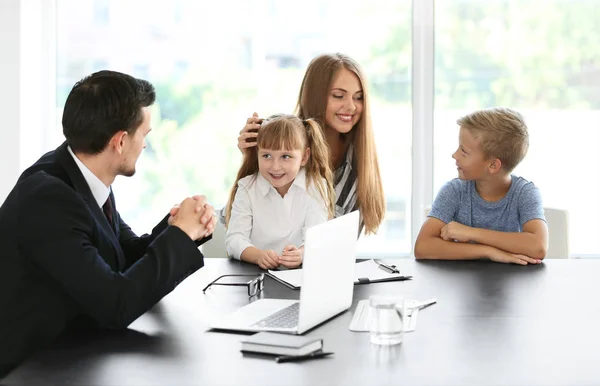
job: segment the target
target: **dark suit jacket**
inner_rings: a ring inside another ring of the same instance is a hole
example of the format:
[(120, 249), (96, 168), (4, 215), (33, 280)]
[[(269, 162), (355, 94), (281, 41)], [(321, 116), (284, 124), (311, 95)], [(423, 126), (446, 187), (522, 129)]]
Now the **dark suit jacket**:
[[(167, 224), (167, 216), (154, 228), (151, 235), (136, 236), (115, 210), (112, 227), (95, 200), (88, 185), (64, 143), (55, 150), (46, 154), (32, 166), (24, 172), (0, 209), (0, 377), (6, 374), (32, 352), (52, 339), (76, 321), (87, 320), (99, 327), (124, 328), (145, 312), (172, 290), (186, 277), (203, 266), (203, 257), (197, 246), (204, 241), (194, 242), (180, 229)], [(112, 205), (116, 208), (114, 198), (111, 192)]]

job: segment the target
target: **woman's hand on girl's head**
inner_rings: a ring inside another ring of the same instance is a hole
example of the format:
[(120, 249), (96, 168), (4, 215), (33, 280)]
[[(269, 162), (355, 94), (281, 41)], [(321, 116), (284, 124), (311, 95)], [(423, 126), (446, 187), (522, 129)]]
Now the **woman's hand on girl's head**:
[(256, 263), (260, 267), (264, 269), (274, 269), (279, 266), (278, 257), (276, 253), (272, 250), (261, 250)]
[(287, 268), (295, 268), (302, 264), (303, 258), (303, 248), (298, 248), (293, 245), (288, 245), (284, 247), (282, 255), (279, 259), (279, 263)]
[(258, 117), (258, 115), (255, 111), (252, 116), (248, 118), (245, 127), (240, 131), (240, 135), (238, 138), (238, 149), (244, 154), (246, 149), (251, 147), (256, 146), (256, 138), (258, 134), (258, 130), (260, 126), (262, 119)]

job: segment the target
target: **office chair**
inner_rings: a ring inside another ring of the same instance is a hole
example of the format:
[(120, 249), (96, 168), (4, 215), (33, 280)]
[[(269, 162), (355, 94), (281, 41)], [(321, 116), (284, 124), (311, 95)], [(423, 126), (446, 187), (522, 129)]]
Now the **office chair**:
[(223, 258), (227, 257), (225, 245), (226, 227), (219, 221), (217, 221), (214, 230), (212, 239), (205, 243), (200, 248), (205, 258)]
[(546, 258), (557, 259), (561, 258), (562, 259), (569, 258), (569, 246), (568, 223), (568, 211), (554, 208), (544, 208), (544, 210), (549, 232), (549, 245)]

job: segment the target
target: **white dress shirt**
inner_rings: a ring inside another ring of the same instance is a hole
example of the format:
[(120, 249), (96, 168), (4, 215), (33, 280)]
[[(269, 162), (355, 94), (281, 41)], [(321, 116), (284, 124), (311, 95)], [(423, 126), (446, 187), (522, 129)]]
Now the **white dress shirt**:
[(305, 230), (309, 227), (328, 221), (328, 213), (327, 206), (315, 186), (311, 185), (307, 192), (305, 168), (302, 168), (283, 198), (276, 190), (260, 173), (245, 177), (238, 181), (238, 187), (232, 207), (226, 238), (226, 249), (229, 256), (239, 259), (243, 251), (250, 246), (263, 250), (274, 250), (278, 255), (282, 253), (284, 247), (289, 244), (301, 247), (304, 243)]
[(98, 204), (101, 209), (108, 198), (110, 194), (110, 188), (105, 185), (95, 174), (93, 174), (81, 160), (80, 161), (68, 145), (67, 148), (81, 172), (89, 187), (94, 198)]

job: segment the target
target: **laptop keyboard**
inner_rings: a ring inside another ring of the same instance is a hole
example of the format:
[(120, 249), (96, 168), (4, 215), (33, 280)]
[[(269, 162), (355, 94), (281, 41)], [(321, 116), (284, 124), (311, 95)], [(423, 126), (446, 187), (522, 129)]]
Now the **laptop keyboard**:
[(296, 302), (289, 306), (280, 310), (275, 313), (270, 315), (267, 317), (262, 319), (254, 324), (253, 327), (280, 328), (290, 328), (298, 326), (299, 302)]

